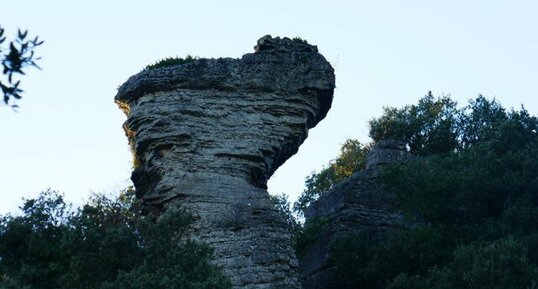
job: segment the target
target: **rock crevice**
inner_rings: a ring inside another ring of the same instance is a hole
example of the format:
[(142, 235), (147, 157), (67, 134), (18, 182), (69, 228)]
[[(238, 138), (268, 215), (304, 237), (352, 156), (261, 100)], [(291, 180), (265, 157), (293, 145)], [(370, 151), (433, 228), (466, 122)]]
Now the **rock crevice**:
[(274, 210), (266, 189), (267, 181), (276, 169), (295, 153), (306, 138), (309, 130), (325, 117), (331, 105), (335, 83), (334, 70), (324, 57), (317, 52), (317, 48), (302, 41), (266, 36), (258, 40), (254, 53), (247, 54), (239, 59), (199, 59), (189, 63), (145, 71), (133, 76), (120, 87), (115, 99), (128, 118), (124, 126), (135, 156), (137, 166), (132, 175), (137, 195), (146, 210), (161, 211), (174, 204), (179, 204), (195, 215), (196, 220), (192, 226), (193, 237), (208, 243), (215, 248), (215, 263), (221, 265), (232, 281), (234, 288), (300, 288), (297, 277), (297, 264), (284, 219)]

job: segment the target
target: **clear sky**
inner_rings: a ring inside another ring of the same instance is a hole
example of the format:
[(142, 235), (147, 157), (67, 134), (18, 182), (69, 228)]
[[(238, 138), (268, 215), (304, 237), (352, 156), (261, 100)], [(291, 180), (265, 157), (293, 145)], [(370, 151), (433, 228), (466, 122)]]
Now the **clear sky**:
[(47, 42), (37, 50), (43, 70), (33, 70), (21, 81), (25, 92), (18, 114), (5, 106), (0, 108), (0, 214), (15, 210), (23, 197), (32, 197), (48, 187), (64, 193), (69, 201), (76, 203), (86, 200), (92, 192), (114, 192), (128, 185), (131, 168), (131, 158), (122, 127), (125, 117), (113, 102), (117, 87), (148, 64), (169, 56), (238, 57), (253, 50), (256, 40), (264, 35), (301, 37), (318, 46), (320, 51), (335, 67), (337, 82), (333, 106), (326, 119), (313, 129), (298, 153), (278, 170), (268, 184), (271, 193), (286, 192), (294, 200), (303, 189), (305, 177), (335, 157), (341, 144), (349, 137), (368, 142), (367, 120), (380, 115), (383, 106), (399, 106), (414, 103), (430, 89), (436, 95), (449, 94), (461, 103), (480, 94), (497, 98), (504, 106), (517, 108), (523, 103), (532, 114), (538, 114), (538, 98), (536, 86), (538, 82), (538, 1), (430, 1), (399, 0), (389, 1), (318, 1), (314, 0), (260, 1), (159, 1), (50, 1), (6, 0), (1, 2), (0, 25), (5, 28), (8, 36), (14, 36), (17, 28), (29, 29), (31, 35), (38, 35)]

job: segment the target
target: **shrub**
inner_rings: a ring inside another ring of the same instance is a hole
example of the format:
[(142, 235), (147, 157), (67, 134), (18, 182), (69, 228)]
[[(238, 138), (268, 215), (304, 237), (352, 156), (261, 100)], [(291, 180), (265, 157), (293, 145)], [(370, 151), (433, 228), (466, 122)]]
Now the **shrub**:
[(144, 71), (149, 70), (165, 67), (176, 65), (184, 64), (188, 63), (193, 62), (198, 59), (198, 57), (194, 57), (190, 55), (188, 55), (184, 58), (176, 57), (170, 57), (162, 59), (152, 64), (146, 66), (144, 70)]
[(198, 289), (207, 288), (230, 288), (230, 282), (220, 273), (219, 269), (209, 262), (212, 252), (208, 246), (187, 240), (186, 229), (192, 219), (185, 211), (171, 209), (157, 219), (150, 216), (141, 216), (130, 210), (133, 198), (131, 192), (126, 192), (116, 199), (110, 199), (103, 196), (96, 196), (87, 204), (75, 211), (71, 211), (58, 193), (49, 190), (43, 193), (36, 200), (27, 200), (22, 208), (24, 213), (20, 216), (5, 216), (0, 219), (0, 288), (53, 289), (71, 288), (92, 289), (125, 288), (153, 288), (157, 289), (180, 288)]
[(296, 36), (297, 37), (293, 37), (292, 40), (295, 42), (301, 43), (308, 44), (307, 40), (305, 40), (300, 37)]
[(513, 237), (509, 237), (486, 243), (472, 243), (458, 247), (454, 252), (452, 261), (443, 267), (433, 267), (427, 274), (411, 276), (404, 274), (397, 276), (387, 288), (392, 289), (447, 289), (451, 288), (472, 289), (511, 289), (528, 288), (538, 280), (538, 267), (529, 263), (525, 244)]

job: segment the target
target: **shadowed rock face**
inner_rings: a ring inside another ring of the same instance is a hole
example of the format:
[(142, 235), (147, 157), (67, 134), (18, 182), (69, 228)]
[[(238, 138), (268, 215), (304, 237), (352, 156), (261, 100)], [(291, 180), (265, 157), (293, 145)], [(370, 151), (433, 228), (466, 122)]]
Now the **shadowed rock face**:
[(274, 210), (266, 189), (266, 183), (275, 170), (294, 154), (307, 136), (307, 131), (325, 117), (331, 105), (335, 83), (334, 70), (316, 48), (303, 42), (265, 36), (259, 40), (254, 53), (244, 55), (241, 59), (201, 59), (185, 64), (144, 71), (131, 77), (119, 90), (115, 100), (128, 117), (124, 127), (134, 152), (138, 165), (132, 175), (137, 195), (146, 209), (159, 212), (174, 204), (180, 204), (198, 217), (193, 226), (193, 237), (211, 244), (215, 249), (215, 260), (231, 278), (235, 288), (300, 288), (296, 274), (297, 264), (284, 219)]
[(316, 241), (299, 257), (300, 265), (300, 274), (303, 281), (303, 288), (307, 289), (348, 288), (334, 282), (342, 281), (334, 279), (334, 265), (331, 248), (340, 237), (362, 235), (375, 232), (382, 242), (387, 235), (396, 230), (410, 226), (404, 219), (402, 213), (394, 208), (394, 196), (385, 190), (379, 178), (382, 168), (386, 165), (405, 162), (413, 158), (402, 142), (391, 140), (382, 140), (373, 147), (367, 157), (365, 170), (357, 171), (311, 204), (305, 212), (306, 224), (313, 223), (323, 220), (324, 224), (318, 233)]

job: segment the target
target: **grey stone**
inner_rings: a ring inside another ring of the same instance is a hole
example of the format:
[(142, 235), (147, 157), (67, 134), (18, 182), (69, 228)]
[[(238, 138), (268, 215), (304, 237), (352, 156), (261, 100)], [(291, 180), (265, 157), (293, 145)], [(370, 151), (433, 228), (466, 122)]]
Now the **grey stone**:
[(305, 212), (306, 223), (315, 222), (323, 219), (325, 224), (321, 229), (316, 242), (309, 247), (303, 255), (299, 256), (300, 274), (305, 289), (325, 289), (336, 288), (331, 276), (334, 269), (332, 259), (331, 247), (336, 240), (349, 234), (357, 235), (375, 232), (382, 238), (396, 229), (403, 228), (411, 225), (403, 218), (403, 214), (394, 208), (394, 197), (384, 189), (379, 179), (379, 175), (384, 165), (406, 161), (413, 157), (406, 149), (404, 144), (398, 141), (388, 140), (383, 140), (374, 146), (368, 155), (365, 169), (356, 172), (312, 203)]
[(133, 76), (119, 88), (115, 100), (128, 117), (124, 127), (138, 164), (132, 175), (137, 196), (145, 210), (159, 213), (178, 204), (190, 211), (196, 219), (191, 228), (193, 238), (211, 244), (215, 250), (214, 262), (222, 266), (225, 273), (231, 278), (234, 288), (300, 288), (297, 276), (297, 263), (285, 221), (273, 207), (266, 189), (267, 181), (274, 171), (296, 152), (307, 136), (309, 130), (325, 117), (331, 105), (335, 83), (334, 70), (314, 46), (287, 38), (265, 36), (258, 41), (255, 53), (246, 54), (242, 58), (200, 59), (184, 64), (143, 71)]

